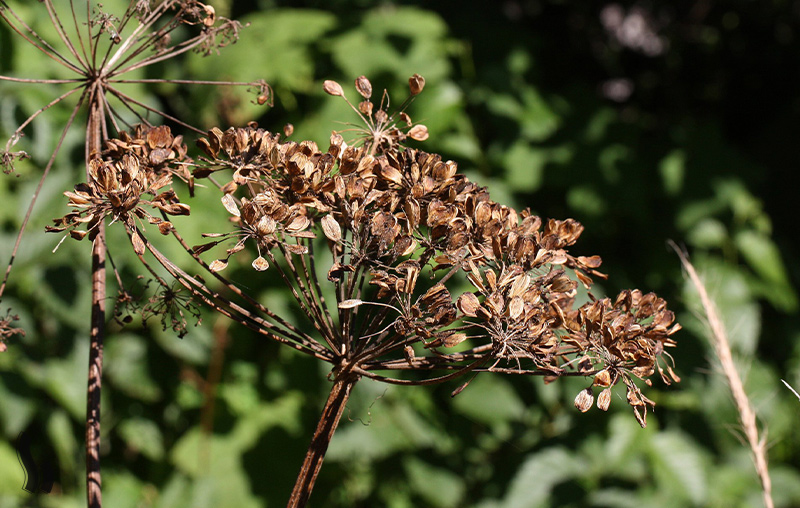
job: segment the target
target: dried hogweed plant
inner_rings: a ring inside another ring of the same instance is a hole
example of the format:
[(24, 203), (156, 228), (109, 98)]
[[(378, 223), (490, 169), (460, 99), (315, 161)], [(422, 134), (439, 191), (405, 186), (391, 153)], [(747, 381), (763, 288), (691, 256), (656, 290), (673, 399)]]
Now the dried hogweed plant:
[[(43, 185), (69, 132), (82, 110), (86, 108), (85, 149), (87, 184), (80, 186), (70, 198), (78, 211), (66, 221), (85, 221), (90, 228), (83, 232), (71, 231), (74, 238), (89, 237), (92, 241), (92, 304), (87, 414), (87, 493), (89, 506), (101, 506), (99, 455), (99, 410), (102, 373), (102, 349), (105, 322), (106, 266), (105, 217), (120, 220), (144, 212), (138, 196), (144, 192), (153, 192), (168, 185), (170, 176), (148, 181), (149, 173), (170, 158), (175, 165), (183, 155), (181, 141), (162, 129), (152, 129), (136, 155), (125, 157), (119, 169), (109, 170), (99, 157), (105, 140), (118, 136), (121, 151), (134, 149), (125, 143), (124, 131), (138, 124), (151, 129), (153, 116), (166, 119), (182, 127), (203, 133), (181, 120), (157, 109), (126, 91), (126, 85), (152, 83), (247, 86), (257, 91), (259, 104), (271, 103), (271, 89), (262, 81), (249, 83), (150, 79), (140, 78), (141, 70), (191, 51), (208, 55), (237, 40), (241, 23), (216, 16), (214, 8), (194, 0), (131, 0), (118, 16), (104, 9), (103, 4), (86, 1), (80, 9), (74, 1), (59, 3), (52, 0), (40, 0), (58, 41), (47, 41), (4, 0), (0, 0), (0, 16), (17, 38), (30, 44), (56, 64), (58, 78), (36, 78), (0, 75), (1, 81), (34, 85), (65, 86), (66, 90), (24, 120), (12, 134), (0, 154), (4, 173), (14, 172), (14, 163), (29, 157), (26, 152), (15, 147), (29, 125), (54, 106), (77, 98), (42, 174), (19, 231), (0, 289), (0, 300), (4, 293), (20, 243)], [(154, 196), (151, 204), (166, 214), (187, 214), (189, 209), (167, 190)], [(172, 33), (185, 27), (195, 28), (195, 34), (173, 39)], [(191, 182), (191, 173), (170, 168), (169, 173)], [(150, 305), (152, 312), (171, 313), (171, 306)], [(186, 326), (183, 314), (172, 316), (174, 327)], [(148, 169), (138, 170), (138, 157), (146, 156)], [(122, 287), (117, 302), (131, 295)], [(156, 282), (164, 289), (172, 286), (157, 277)], [(3, 331), (20, 331), (6, 326)]]
[[(181, 157), (184, 149), (170, 145), (176, 156), (152, 161), (149, 139), (169, 136), (163, 128), (144, 129), (108, 142), (103, 153), (91, 161), (90, 181), (67, 193), (74, 211), (55, 222), (76, 237), (91, 235), (96, 223), (107, 216), (126, 228), (134, 250), (154, 277), (160, 264), (195, 298), (254, 331), (331, 364), (332, 388), (290, 497), (289, 506), (306, 505), (326, 451), (355, 383), (364, 378), (401, 385), (436, 384), (470, 374), (453, 395), (465, 388), (476, 372), (543, 376), (551, 381), (563, 376), (586, 376), (587, 384), (574, 401), (580, 411), (590, 410), (598, 389), (597, 407), (608, 410), (612, 385), (623, 384), (636, 420), (645, 427), (647, 412), (655, 405), (634, 381), (658, 374), (667, 383), (678, 381), (665, 348), (676, 345), (672, 337), (680, 328), (663, 298), (636, 290), (624, 291), (615, 298), (589, 298), (583, 306), (575, 305), (579, 286), (590, 289), (593, 278), (602, 278), (600, 257), (570, 254), (584, 227), (573, 219), (544, 221), (527, 210), (518, 211), (493, 201), (488, 191), (459, 174), (456, 163), (405, 145), (406, 139), (424, 140), (428, 129), (413, 122), (403, 108), (390, 112), (386, 92), (376, 109), (369, 80), (362, 76), (355, 83), (363, 100), (354, 108), (364, 124), (350, 141), (335, 131), (325, 152), (314, 141), (290, 142), (253, 124), (224, 131), (215, 128), (197, 142), (203, 153), (195, 162)], [(167, 217), (187, 212), (167, 183), (190, 168), (195, 180), (209, 179), (221, 191), (221, 203), (233, 223), (231, 230), (204, 234), (209, 240), (192, 248)], [(231, 261), (245, 259), (255, 272), (245, 283), (252, 289), (256, 277), (281, 278), (314, 333), (309, 333), (263, 305), (234, 278), (241, 271), (226, 269)], [(175, 238), (206, 273), (207, 279), (184, 272), (150, 241), (150, 227)], [(424, 80), (416, 74), (409, 81), (411, 99), (423, 90)], [(340, 84), (326, 80), (324, 91), (347, 100)]]

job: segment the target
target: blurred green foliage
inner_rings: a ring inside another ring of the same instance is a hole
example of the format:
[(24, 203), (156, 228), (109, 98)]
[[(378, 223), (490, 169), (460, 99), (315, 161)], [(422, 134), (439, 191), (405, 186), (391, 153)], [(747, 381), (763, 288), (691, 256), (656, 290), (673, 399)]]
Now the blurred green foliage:
[[(674, 355), (683, 383), (648, 391), (659, 405), (646, 430), (640, 429), (616, 390), (609, 414), (576, 412), (571, 403), (584, 381), (567, 379), (546, 385), (541, 380), (482, 375), (453, 400), (450, 386), (401, 388), (364, 381), (358, 385), (331, 447), (311, 501), (314, 506), (460, 507), (515, 508), (587, 506), (610, 507), (760, 506), (760, 490), (748, 453), (739, 440), (738, 417), (708, 343), (696, 296), (665, 243), (669, 238), (687, 246), (719, 307), (760, 420), (766, 425), (776, 506), (800, 506), (800, 403), (779, 381), (800, 387), (800, 330), (797, 319), (800, 268), (796, 238), (796, 186), (791, 183), (798, 152), (794, 128), (800, 118), (800, 95), (797, 90), (798, 1), (678, 5), (664, 1), (630, 4), (555, 1), (459, 2), (278, 1), (216, 1), (216, 12), (249, 23), (238, 43), (209, 58), (191, 55), (181, 63), (148, 70), (153, 78), (267, 80), (275, 89), (276, 107), (265, 111), (240, 90), (157, 84), (137, 91), (147, 100), (196, 125), (225, 127), (254, 120), (272, 131), (293, 122), (296, 139), (313, 139), (324, 146), (332, 129), (343, 130), (355, 119), (342, 103), (322, 94), (323, 78), (348, 83), (362, 73), (400, 98), (408, 75), (421, 73), (429, 84), (409, 112), (432, 133), (422, 148), (452, 157), (471, 178), (489, 187), (496, 198), (552, 218), (575, 217), (587, 227), (577, 251), (603, 256), (609, 294), (627, 286), (653, 290), (669, 300), (685, 327)], [(102, 421), (104, 499), (108, 507), (259, 507), (285, 504), (327, 391), (326, 371), (316, 363), (207, 315), (183, 340), (157, 322), (112, 327), (106, 342)], [(1, 309), (13, 308), (27, 332), (0, 355), (0, 506), (74, 507), (83, 505), (83, 437), (89, 296), (88, 244), (67, 241), (52, 255), (57, 238), (38, 233), (67, 207), (60, 193), (82, 179), (82, 141), (79, 129), (71, 133), (35, 211)], [(0, 259), (7, 260), (28, 199), (70, 110), (56, 106), (32, 124), (20, 146), (33, 155), (13, 175), (0, 177)], [(59, 94), (57, 87), (0, 83), (0, 133), (3, 141), (25, 117)], [(58, 464), (59, 480), (51, 495), (26, 493), (13, 442), (22, 430), (37, 438), (34, 454)], [(31, 77), (57, 76), (56, 67), (0, 24), (0, 74)], [(192, 241), (226, 215), (217, 201), (201, 194), (192, 204), (193, 222), (182, 233)], [(647, 47), (613, 29), (621, 11), (623, 20), (638, 13), (652, 31)], [(54, 36), (39, 4), (14, 2), (14, 7), (44, 37)], [(267, 284), (263, 297), (272, 307), (291, 312), (277, 282)], [(135, 258), (117, 253), (116, 264), (127, 280), (135, 280)], [(110, 243), (127, 241), (111, 232)]]

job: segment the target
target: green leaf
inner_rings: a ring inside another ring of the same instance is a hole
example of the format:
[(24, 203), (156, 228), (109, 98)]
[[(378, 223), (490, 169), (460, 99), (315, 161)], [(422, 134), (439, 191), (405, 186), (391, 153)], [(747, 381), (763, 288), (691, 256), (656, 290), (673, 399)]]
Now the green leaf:
[(701, 451), (689, 437), (677, 431), (667, 430), (657, 434), (652, 438), (651, 459), (654, 466), (654, 472), (663, 490), (672, 493), (674, 502), (682, 498), (691, 501), (693, 505), (703, 505), (708, 498), (705, 460)]
[(734, 239), (739, 250), (748, 263), (763, 281), (765, 287), (764, 296), (768, 299), (777, 307), (786, 312), (794, 312), (798, 306), (797, 294), (791, 286), (787, 272), (780, 253), (776, 245), (767, 235), (750, 230), (738, 232)]
[(686, 155), (683, 149), (675, 149), (662, 159), (659, 166), (663, 186), (667, 194), (673, 196), (677, 195), (682, 189), (686, 171)]
[(10, 444), (4, 441), (0, 441), (0, 494), (4, 495), (13, 494), (19, 496), (27, 493), (21, 489), (26, 482), (26, 476), (24, 471), (19, 462), (16, 451)]
[(141, 418), (134, 418), (123, 420), (118, 427), (118, 432), (120, 436), (134, 451), (142, 453), (146, 457), (154, 461), (160, 460), (164, 455), (164, 447), (162, 434), (159, 426), (153, 421)]
[(447, 25), (436, 13), (412, 7), (392, 7), (369, 10), (359, 25), (332, 40), (330, 46), (332, 58), (344, 75), (354, 79), (361, 74), (374, 77), (380, 74), (387, 74), (403, 82), (415, 73), (421, 74), (429, 82), (444, 81), (450, 73), (450, 64), (448, 59), (447, 46), (443, 44), (447, 31)]
[(464, 480), (446, 469), (435, 467), (417, 458), (411, 457), (405, 460), (404, 465), (411, 489), (427, 502), (431, 506), (445, 508), (462, 506), (461, 501), (465, 491)]
[(519, 421), (525, 418), (526, 408), (524, 404), (505, 378), (489, 375), (479, 375), (463, 391), (453, 398), (453, 407), (458, 411), (471, 419), (484, 423), (493, 424), (508, 421)]
[(131, 334), (120, 334), (109, 340), (105, 347), (104, 356), (106, 366), (104, 374), (108, 377), (115, 388), (135, 398), (148, 402), (154, 402), (161, 397), (161, 390), (150, 375), (147, 361), (147, 343), (144, 337)]
[(555, 446), (531, 455), (520, 468), (511, 483), (507, 494), (501, 505), (504, 508), (533, 508), (550, 506), (548, 500), (553, 488), (560, 483), (578, 476), (583, 468), (581, 461), (574, 455), (564, 448)]

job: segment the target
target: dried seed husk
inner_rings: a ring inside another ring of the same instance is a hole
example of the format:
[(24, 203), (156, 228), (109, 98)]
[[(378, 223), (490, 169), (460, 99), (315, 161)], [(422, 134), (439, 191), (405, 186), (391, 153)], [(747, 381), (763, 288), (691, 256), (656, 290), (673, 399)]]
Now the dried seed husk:
[(359, 299), (348, 299), (343, 301), (338, 304), (338, 308), (343, 309), (349, 309), (354, 308), (363, 304), (363, 301)]
[(342, 237), (341, 227), (332, 214), (328, 214), (320, 220), (323, 232), (328, 239), (333, 242), (337, 243), (341, 241)]
[(419, 124), (409, 129), (408, 134), (409, 137), (417, 141), (425, 141), (429, 136), (428, 130), (426, 126)]
[(171, 231), (173, 227), (172, 223), (168, 221), (163, 221), (158, 224), (158, 228), (160, 233), (163, 235), (168, 235)]
[(267, 260), (263, 257), (259, 255), (252, 263), (253, 268), (257, 270), (258, 271), (264, 271), (268, 269), (269, 268), (269, 264)]
[(425, 79), (420, 75), (415, 73), (412, 77), (409, 78), (409, 87), (411, 95), (413, 96), (417, 95), (422, 92), (425, 85)]
[(231, 214), (237, 217), (241, 216), (239, 209), (234, 197), (230, 194), (224, 194), (221, 199), (221, 201), (226, 210)]
[(442, 345), (445, 347), (453, 347), (459, 344), (467, 339), (467, 334), (460, 332), (453, 332), (455, 333), (450, 333), (442, 337)]
[(611, 397), (611, 392), (610, 388), (605, 388), (607, 389), (602, 390), (598, 397), (597, 402), (597, 407), (603, 411), (607, 411), (610, 405)]
[(595, 386), (610, 387), (612, 380), (611, 375), (607, 369), (603, 369), (595, 375), (593, 385)]
[(370, 99), (372, 92), (372, 86), (370, 82), (366, 77), (362, 75), (355, 80), (355, 86), (360, 95), (365, 99)]
[(576, 408), (582, 412), (586, 412), (590, 409), (594, 402), (594, 398), (591, 387), (585, 389), (580, 391), (576, 397), (574, 403)]
[(408, 345), (404, 347), (404, 355), (407, 362), (410, 366), (412, 364), (415, 358), (415, 353), (413, 347), (410, 345)]
[(143, 255), (145, 251), (145, 244), (138, 232), (131, 232), (131, 240), (133, 248), (135, 253), (139, 255)]
[(209, 266), (209, 270), (212, 272), (218, 272), (225, 269), (228, 265), (228, 264), (227, 260), (219, 259), (217, 259), (212, 262)]
[(458, 299), (456, 303), (456, 308), (464, 314), (471, 317), (477, 317), (477, 311), (480, 307), (480, 303), (477, 297), (472, 293), (467, 292), (461, 295)]
[(342, 96), (344, 95), (342, 87), (336, 82), (332, 80), (326, 80), (323, 84), (324, 91), (330, 95), (335, 96)]

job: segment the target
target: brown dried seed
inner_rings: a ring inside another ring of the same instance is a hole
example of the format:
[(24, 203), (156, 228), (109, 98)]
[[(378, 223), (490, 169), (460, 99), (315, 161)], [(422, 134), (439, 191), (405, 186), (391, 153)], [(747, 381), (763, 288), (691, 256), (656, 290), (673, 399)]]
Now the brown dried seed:
[(453, 347), (459, 344), (467, 339), (467, 334), (460, 332), (456, 332), (454, 333), (450, 333), (446, 335), (442, 338), (442, 343), (444, 347)]
[(372, 115), (372, 110), (373, 112), (374, 104), (370, 101), (366, 100), (360, 102), (358, 106), (359, 111), (364, 115), (368, 117)]
[(415, 73), (412, 77), (409, 78), (409, 87), (411, 95), (413, 96), (417, 95), (422, 92), (425, 85), (425, 79), (420, 75)]
[(358, 299), (350, 299), (342, 301), (338, 304), (338, 308), (343, 309), (347, 309), (354, 308), (363, 304), (364, 303), (362, 300)]
[(355, 86), (360, 95), (366, 99), (370, 99), (372, 92), (372, 86), (370, 82), (366, 77), (362, 75), (355, 80)]
[(284, 135), (284, 136), (288, 138), (289, 137), (293, 134), (294, 130), (294, 125), (290, 123), (286, 123), (283, 129)]
[(456, 305), (459, 311), (468, 316), (473, 317), (477, 317), (477, 311), (480, 306), (480, 303), (477, 297), (472, 293), (463, 293), (458, 299)]
[(212, 272), (218, 272), (226, 268), (228, 264), (229, 263), (225, 260), (221, 259), (217, 259), (212, 262), (209, 266), (209, 270)]
[(342, 237), (341, 227), (335, 219), (331, 213), (321, 219), (321, 225), (324, 233), (327, 238), (333, 242), (337, 243), (341, 241)]
[(590, 387), (579, 392), (575, 399), (574, 403), (576, 408), (582, 412), (585, 412), (589, 410), (594, 402), (594, 396)]
[(406, 360), (409, 364), (410, 365), (412, 364), (415, 358), (415, 353), (413, 348), (411, 345), (407, 345), (404, 349), (404, 355)]
[(603, 411), (607, 411), (610, 405), (611, 397), (611, 392), (610, 388), (605, 388), (607, 389), (602, 390), (598, 397), (597, 402), (597, 407)]
[(230, 194), (224, 194), (221, 199), (223, 205), (228, 212), (237, 217), (241, 216), (239, 209), (234, 197)]
[(257, 270), (258, 271), (263, 271), (268, 269), (269, 268), (269, 264), (267, 260), (263, 257), (259, 255), (252, 263), (253, 268)]
[(408, 132), (408, 136), (413, 139), (417, 141), (425, 141), (429, 136), (428, 130), (426, 126), (419, 124), (410, 129)]
[(611, 376), (608, 370), (604, 369), (596, 374), (594, 380), (593, 385), (596, 386), (608, 387), (611, 383)]
[(336, 82), (332, 80), (326, 80), (323, 84), (324, 91), (330, 95), (335, 96), (344, 96), (343, 90), (341, 86)]

